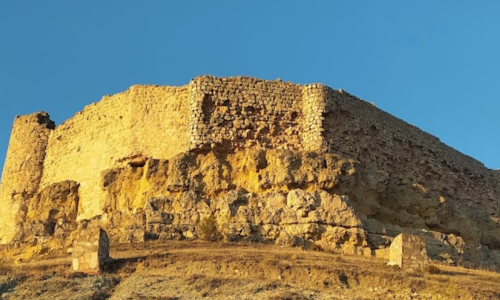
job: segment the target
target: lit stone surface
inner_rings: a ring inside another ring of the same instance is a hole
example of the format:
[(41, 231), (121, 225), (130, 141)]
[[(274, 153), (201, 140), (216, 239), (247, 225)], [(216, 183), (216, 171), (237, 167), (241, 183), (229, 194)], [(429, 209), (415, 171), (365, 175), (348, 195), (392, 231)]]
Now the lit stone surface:
[[(199, 76), (186, 85), (178, 87), (146, 85), (137, 85), (122, 93), (104, 97), (101, 101), (87, 106), (73, 117), (56, 127), (45, 112), (15, 118), (0, 189), (0, 244), (8, 244), (16, 240), (25, 218), (26, 206), (33, 194), (63, 180), (78, 183), (78, 220), (88, 219), (110, 211), (103, 185), (102, 171), (122, 166), (143, 166), (148, 159), (171, 159), (182, 153), (212, 149), (227, 153), (245, 149), (270, 149), (329, 152), (353, 159), (368, 167), (390, 173), (389, 183), (396, 186), (412, 184), (417, 191), (424, 182), (426, 187), (416, 192), (423, 193), (430, 191), (442, 200), (439, 205), (453, 201), (473, 211), (481, 211), (484, 215), (498, 217), (500, 204), (499, 192), (500, 172), (487, 169), (479, 162), (443, 144), (435, 137), (341, 90), (335, 90), (320, 84), (299, 85), (279, 80), (271, 81), (242, 76), (226, 78)], [(481, 239), (480, 229), (472, 227), (467, 234), (472, 242), (479, 243)], [(141, 208), (146, 200), (137, 198), (125, 207), (115, 207), (124, 210)], [(497, 229), (493, 228), (483, 240), (494, 246)], [(411, 214), (427, 215), (428, 211), (418, 211)], [(463, 230), (458, 226), (451, 231)], [(138, 189), (148, 189), (145, 184)]]
[(107, 234), (103, 229), (97, 228), (93, 228), (91, 229), (80, 229), (76, 232), (73, 244), (72, 257), (72, 261), (73, 271), (96, 274), (100, 272), (103, 266), (109, 258), (109, 239)]
[(8, 149), (4, 166), (0, 188), (0, 244), (10, 243), (16, 237), (19, 225), (22, 221), (22, 213), (21, 208), (29, 203), (29, 199), (37, 192), (42, 177), (43, 167), (49, 135), (56, 125), (50, 119), (48, 114), (44, 112), (40, 112), (24, 116), (18, 116), (14, 121)]
[(391, 244), (389, 251), (389, 265), (396, 265), (407, 271), (413, 271), (422, 270), (428, 264), (428, 260), (426, 246), (426, 241), (424, 237), (401, 233), (395, 238)]

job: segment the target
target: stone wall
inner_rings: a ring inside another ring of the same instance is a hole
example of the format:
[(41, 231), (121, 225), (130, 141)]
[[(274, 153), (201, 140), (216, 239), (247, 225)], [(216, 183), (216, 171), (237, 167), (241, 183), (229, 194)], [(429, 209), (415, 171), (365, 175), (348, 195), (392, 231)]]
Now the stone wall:
[(100, 213), (100, 202), (103, 194), (100, 188), (99, 177), (100, 172), (115, 165), (120, 158), (130, 156), (134, 150), (132, 144), (133, 138), (130, 133), (131, 113), (130, 90), (110, 97), (105, 97), (99, 102), (87, 106), (72, 118), (59, 125), (51, 134), (44, 167), (44, 175), (42, 181), (42, 187), (64, 180), (72, 180), (80, 183), (79, 217), (86, 218)]
[(328, 87), (318, 84), (304, 85), (302, 94), (304, 105), (303, 103), (304, 126), (302, 134), (302, 140), (305, 150), (325, 150), (325, 144), (323, 134), (324, 130), (323, 126), (324, 116), (323, 116), (326, 108), (327, 98), (326, 98)]
[[(458, 172), (470, 172), (479, 175), (489, 175), (490, 171), (480, 162), (442, 143), (437, 137), (433, 136), (406, 122), (379, 109), (374, 105), (342, 91), (336, 91), (326, 86), (325, 92), (327, 116), (324, 126), (326, 131), (325, 139), (332, 144), (335, 150), (354, 155), (353, 150), (363, 151), (363, 143), (359, 141), (353, 141), (354, 133), (361, 131), (367, 134), (365, 140), (371, 140), (376, 139), (381, 147), (378, 151), (388, 151), (383, 146), (391, 147), (395, 142), (402, 141), (407, 142), (409, 146), (416, 148), (424, 148), (426, 156), (434, 156)], [(348, 133), (352, 136), (350, 141), (347, 137)], [(362, 161), (368, 159), (360, 155)], [(408, 158), (406, 154), (403, 158)]]
[(97, 228), (93, 228), (91, 229), (80, 229), (76, 231), (72, 251), (72, 265), (73, 271), (95, 274), (100, 273), (105, 264), (109, 259), (109, 248), (110, 244), (108, 235), (103, 229)]
[[(437, 211), (444, 206), (453, 207), (458, 204), (469, 209), (456, 214), (482, 214), (476, 219), (488, 219), (492, 216), (500, 216), (500, 194), (494, 173), (478, 161), (444, 144), (437, 138), (377, 108), (373, 105), (342, 91), (337, 91), (327, 88), (325, 97), (327, 100), (323, 123), (325, 143), (329, 151), (357, 160), (367, 166), (386, 171), (393, 186), (412, 185), (417, 193), (435, 203)], [(414, 228), (416, 224), (407, 223), (403, 220), (384, 218), (388, 214), (386, 209), (397, 211), (402, 216), (420, 215), (419, 218), (426, 218), (429, 212), (420, 209), (428, 204), (413, 204), (405, 206), (404, 199), (400, 198), (396, 203), (382, 203), (380, 208), (370, 209), (368, 205), (359, 206), (361, 212), (385, 222)], [(419, 224), (416, 228), (429, 228), (439, 230), (440, 224), (429, 221), (429, 224)], [(458, 221), (453, 226), (452, 232), (463, 232), (466, 228)], [(469, 224), (470, 237), (476, 235), (474, 242), (478, 242), (481, 235), (473, 232), (475, 225)]]
[(209, 76), (203, 76), (194, 79), (190, 84), (189, 114), (190, 116), (189, 131), (191, 147), (196, 148), (221, 145), (226, 149), (232, 150), (257, 146), (261, 148), (298, 149), (303, 149), (301, 135), (304, 126), (302, 92), (302, 86), (287, 82), (275, 81), (268, 81), (247, 77), (221, 78)]
[(26, 212), (28, 199), (32, 197), (38, 190), (42, 174), (46, 148), (48, 143), (49, 135), (55, 126), (47, 113), (40, 112), (24, 116), (18, 116), (14, 121), (7, 154), (4, 166), (0, 188), (0, 244), (8, 243), (14, 239), (23, 220), (21, 215)]
[(428, 263), (428, 261), (425, 238), (421, 236), (412, 235), (401, 233), (392, 242), (389, 251), (389, 265), (395, 265), (400, 267), (406, 271), (413, 271), (424, 270)]
[(187, 150), (187, 87), (132, 86), (128, 91), (116, 95), (104, 97), (100, 102), (90, 105), (70, 119), (58, 126), (51, 134), (44, 167), (44, 175), (42, 181), (42, 187), (64, 180), (73, 180), (80, 183), (80, 196), (79, 219), (89, 218), (101, 213), (104, 195), (100, 178), (100, 173), (121, 163), (126, 163), (128, 158), (139, 156), (166, 158)]
[(156, 158), (169, 158), (177, 154), (188, 150), (188, 121), (189, 117), (188, 110), (188, 101), (189, 95), (188, 86), (177, 87), (163, 86), (150, 86), (138, 85), (131, 87), (129, 96), (131, 100), (131, 129), (133, 149), (134, 153), (139, 153), (147, 157)]

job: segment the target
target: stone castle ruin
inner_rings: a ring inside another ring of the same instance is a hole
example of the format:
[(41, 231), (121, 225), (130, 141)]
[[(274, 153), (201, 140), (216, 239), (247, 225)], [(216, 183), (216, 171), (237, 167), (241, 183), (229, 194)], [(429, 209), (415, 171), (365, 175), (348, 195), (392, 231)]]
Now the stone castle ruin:
[(341, 90), (335, 90), (320, 84), (303, 85), (245, 77), (220, 78), (211, 76), (202, 76), (181, 87), (135, 85), (123, 93), (105, 97), (56, 127), (44, 111), (15, 118), (0, 187), (0, 244), (23, 246), (36, 244), (56, 251), (59, 245), (71, 245), (78, 223), (84, 220), (106, 229), (112, 242), (140, 242), (150, 239), (192, 239), (200, 236), (199, 223), (213, 215), (221, 235), (226, 240), (255, 240), (267, 242), (284, 242), (306, 248), (316, 245), (330, 251), (377, 256), (386, 254), (393, 238), (402, 233), (425, 236), (430, 258), (453, 263), (466, 262), (500, 266), (500, 173), (445, 145), (436, 138)]

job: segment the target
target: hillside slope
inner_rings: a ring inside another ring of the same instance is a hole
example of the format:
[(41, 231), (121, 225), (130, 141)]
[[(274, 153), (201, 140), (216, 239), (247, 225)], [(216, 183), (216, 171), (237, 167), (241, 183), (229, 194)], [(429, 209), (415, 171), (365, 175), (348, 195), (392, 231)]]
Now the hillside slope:
[(427, 251), (431, 259), (452, 264), (498, 268), (500, 260), (500, 242), (495, 234), (500, 225), (481, 211), (472, 210), (465, 204), (445, 200), (422, 183), (411, 181), (397, 184), (392, 181), (389, 174), (335, 154), (284, 150), (248, 150), (230, 153), (211, 150), (180, 154), (169, 160), (157, 160), (139, 156), (123, 162), (121, 166), (101, 172), (101, 185), (106, 201), (103, 205), (104, 213), (90, 220), (77, 221), (76, 217), (79, 204), (78, 182), (65, 181), (52, 185), (40, 191), (27, 205), (18, 246), (26, 252), (40, 252), (63, 253), (71, 247), (76, 228), (83, 225), (105, 228), (114, 243), (134, 243), (149, 240), (194, 240), (205, 236), (201, 229), (202, 224), (213, 227), (212, 240), (270, 242), (281, 245), (325, 250), (341, 254), (354, 254), (387, 259), (387, 251), (393, 238), (402, 232), (424, 236), (427, 241)]
[(70, 261), (68, 257), (20, 264), (11, 269), (4, 265), (0, 279), (0, 299), (156, 299), (293, 299), (297, 300), (318, 299), (500, 299), (498, 284), (500, 275), (496, 273), (440, 265), (422, 273), (405, 273), (397, 268), (388, 267), (384, 261), (354, 256), (345, 256), (255, 243), (148, 242), (132, 245), (122, 245), (113, 249), (112, 256), (116, 259), (101, 276), (78, 275), (68, 272)]

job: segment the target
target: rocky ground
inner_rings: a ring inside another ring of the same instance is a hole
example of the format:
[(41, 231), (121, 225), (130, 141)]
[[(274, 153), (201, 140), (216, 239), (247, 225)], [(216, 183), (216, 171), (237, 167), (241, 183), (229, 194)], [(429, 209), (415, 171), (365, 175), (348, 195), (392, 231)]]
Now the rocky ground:
[(116, 245), (110, 255), (115, 259), (101, 275), (93, 276), (71, 273), (69, 256), (34, 260), (13, 265), (4, 264), (1, 268), (0, 283), (0, 299), (205, 299), (404, 299), (500, 299), (500, 274), (482, 270), (473, 270), (436, 264), (423, 273), (406, 273), (396, 268), (386, 266), (386, 261), (358, 256), (342, 255), (262, 244), (240, 243), (176, 242), (174, 241)]
[[(57, 255), (71, 248), (80, 227), (101, 227), (107, 232), (113, 243), (142, 243), (146, 241), (196, 240), (200, 238), (230, 242), (259, 242), (327, 251), (343, 254), (385, 258), (392, 240), (401, 233), (423, 236), (427, 243), (427, 253), (432, 260), (475, 268), (483, 267), (500, 269), (500, 220), (487, 212), (487, 206), (471, 207), (472, 202), (461, 199), (470, 193), (462, 192), (448, 198), (444, 196), (440, 180), (401, 179), (393, 174), (333, 153), (256, 149), (228, 153), (219, 151), (197, 151), (180, 154), (168, 160), (160, 160), (139, 156), (101, 174), (101, 187), (106, 199), (102, 205), (103, 213), (88, 220), (77, 220), (80, 203), (79, 183), (70, 181), (56, 183), (27, 198), (17, 222), (19, 228), (16, 240), (10, 245), (0, 248), (0, 259), (28, 259), (33, 255), (48, 253)], [(213, 236), (207, 237), (202, 227), (212, 227)], [(450, 183), (447, 189), (456, 190), (460, 184)]]

